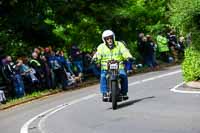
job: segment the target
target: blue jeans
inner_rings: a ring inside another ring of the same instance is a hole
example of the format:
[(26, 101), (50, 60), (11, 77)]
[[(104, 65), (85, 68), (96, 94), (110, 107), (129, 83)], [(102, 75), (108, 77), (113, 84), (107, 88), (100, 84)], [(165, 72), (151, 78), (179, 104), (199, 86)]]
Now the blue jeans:
[(100, 70), (98, 70), (97, 66), (95, 64), (91, 64), (87, 67), (86, 71), (90, 71), (97, 77), (101, 76), (100, 75)]
[(13, 84), (15, 89), (16, 97), (19, 98), (24, 96), (25, 94), (24, 85), (23, 80), (20, 74), (15, 74), (13, 78)]
[(66, 60), (65, 63), (66, 66), (69, 72), (73, 75), (74, 75), (74, 71), (73, 73), (72, 68), (73, 67), (71, 62)]
[(73, 61), (74, 64), (77, 68), (79, 73), (83, 73), (83, 62), (81, 61)]
[(156, 66), (157, 65), (156, 60), (154, 54), (150, 54), (152, 55), (146, 55), (145, 58), (145, 63), (147, 66), (152, 68)]
[[(127, 93), (128, 91), (128, 78), (126, 73), (124, 69), (120, 70), (119, 71), (119, 75), (121, 79), (121, 93)], [(106, 93), (108, 89), (107, 86), (106, 76), (107, 72), (106, 70), (101, 70), (100, 86), (100, 88), (101, 93)]]

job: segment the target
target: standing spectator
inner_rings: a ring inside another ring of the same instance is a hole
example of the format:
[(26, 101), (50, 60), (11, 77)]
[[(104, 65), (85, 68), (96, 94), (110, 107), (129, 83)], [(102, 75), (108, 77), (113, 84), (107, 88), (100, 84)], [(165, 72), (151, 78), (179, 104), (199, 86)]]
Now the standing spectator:
[(42, 55), (40, 58), (42, 64), (42, 68), (44, 75), (43, 83), (45, 84), (42, 86), (48, 89), (52, 88), (52, 84), (51, 73), (50, 67), (47, 59), (46, 56)]
[(161, 32), (160, 32), (156, 39), (158, 48), (158, 51), (160, 55), (160, 59), (165, 62), (169, 62), (169, 50), (167, 42), (168, 44), (167, 39), (167, 38), (163, 36)]
[(145, 64), (149, 67), (153, 69), (157, 67), (157, 64), (155, 55), (156, 49), (156, 45), (152, 39), (153, 38), (149, 35), (146, 35), (145, 41), (146, 40), (147, 40), (145, 46)]
[(178, 52), (179, 58), (182, 58), (184, 56), (185, 44), (185, 38), (182, 36), (180, 36), (178, 42), (179, 47)]
[(74, 78), (75, 76), (71, 68), (71, 64), (68, 64), (71, 62), (68, 62), (68, 61), (64, 55), (64, 51), (62, 50), (58, 50), (56, 54), (58, 59), (62, 65), (62, 67), (63, 73), (66, 75), (63, 75), (63, 79), (65, 82), (66, 83), (67, 81), (67, 85), (72, 85), (70, 84), (74, 83), (75, 79)]
[(0, 66), (4, 65), (3, 64), (3, 62), (2, 62), (4, 58), (4, 54), (3, 56), (4, 51), (2, 46), (0, 46)]
[(173, 58), (174, 58), (174, 62), (177, 62), (178, 60), (178, 49), (177, 38), (175, 34), (175, 31), (174, 30), (170, 31), (170, 33), (168, 35), (168, 45), (172, 54)]
[(46, 47), (44, 50), (44, 55), (48, 62), (50, 55), (51, 57), (52, 49), (50, 47)]
[(44, 81), (44, 74), (43, 67), (44, 69), (43, 65), (44, 66), (42, 63), (41, 59), (39, 57), (38, 53), (34, 52), (32, 53), (32, 57), (29, 62), (29, 66), (33, 68), (34, 68), (34, 69), (36, 72), (36, 77), (39, 79), (40, 87), (36, 89), (41, 89), (43, 87)]
[(6, 99), (5, 92), (6, 90), (7, 92), (6, 81), (3, 74), (3, 67), (4, 63), (2, 62), (4, 62), (4, 58), (5, 58), (3, 54), (4, 54), (3, 47), (4, 46), (0, 46), (0, 103), (6, 103)]
[(7, 63), (6, 56), (4, 57), (2, 57), (1, 64), (1, 70), (0, 74), (2, 78), (2, 84), (0, 85), (7, 87), (5, 88), (6, 96), (11, 97), (9, 96), (14, 97), (15, 94), (14, 93), (13, 87), (10, 77), (9, 79), (7, 74), (6, 76), (7, 71), (6, 73), (7, 70), (5, 70)]
[(141, 33), (139, 33), (137, 42), (137, 46), (139, 53), (141, 57), (142, 63), (143, 65), (145, 62), (145, 53), (144, 52), (145, 48), (145, 44), (146, 42), (144, 40), (145, 35), (144, 34), (142, 31)]
[(51, 47), (49, 46), (50, 47), (46, 47), (44, 50), (44, 57), (42, 57), (42, 59), (44, 63), (45, 79), (47, 88), (54, 88), (55, 86), (55, 79), (53, 71), (51, 67), (51, 65), (50, 61), (52, 57), (54, 54), (54, 53)]
[(38, 57), (40, 57), (41, 52), (39, 47), (35, 47), (37, 48), (34, 48), (33, 52), (36, 53), (37, 53)]
[(66, 53), (62, 50), (60, 52), (60, 56), (62, 60), (63, 64), (64, 62), (65, 67), (67, 70), (66, 71), (70, 73), (70, 76), (71, 74), (74, 78), (75, 75), (73, 71), (73, 68), (72, 63), (69, 58), (68, 58)]
[(64, 89), (67, 87), (67, 79), (66, 74), (64, 70), (64, 65), (62, 61), (62, 58), (60, 56), (60, 51), (56, 51), (56, 53), (52, 52), (52, 54), (49, 59), (50, 67), (52, 70), (54, 77), (54, 87), (59, 87), (57, 86), (61, 85), (63, 90)]

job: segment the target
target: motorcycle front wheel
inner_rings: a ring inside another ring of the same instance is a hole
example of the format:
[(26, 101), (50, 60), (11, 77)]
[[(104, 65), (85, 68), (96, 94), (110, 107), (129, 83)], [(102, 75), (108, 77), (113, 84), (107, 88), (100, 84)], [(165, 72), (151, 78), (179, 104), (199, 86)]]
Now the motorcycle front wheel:
[(116, 81), (112, 81), (111, 84), (112, 98), (112, 108), (113, 110), (117, 109), (117, 95), (118, 97), (117, 91), (118, 87), (117, 89), (118, 85)]

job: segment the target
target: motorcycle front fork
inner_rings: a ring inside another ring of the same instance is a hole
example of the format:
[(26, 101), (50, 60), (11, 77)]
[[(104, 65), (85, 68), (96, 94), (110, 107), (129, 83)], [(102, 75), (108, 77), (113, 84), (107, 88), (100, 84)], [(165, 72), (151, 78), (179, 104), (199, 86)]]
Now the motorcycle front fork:
[(118, 90), (118, 94), (120, 94), (121, 87), (120, 80), (119, 78), (117, 81), (111, 80), (107, 80), (107, 86), (108, 90), (107, 91), (107, 96), (111, 97), (112, 95), (111, 86), (112, 88), (111, 83), (112, 82), (117, 82), (118, 84), (118, 88), (117, 86)]

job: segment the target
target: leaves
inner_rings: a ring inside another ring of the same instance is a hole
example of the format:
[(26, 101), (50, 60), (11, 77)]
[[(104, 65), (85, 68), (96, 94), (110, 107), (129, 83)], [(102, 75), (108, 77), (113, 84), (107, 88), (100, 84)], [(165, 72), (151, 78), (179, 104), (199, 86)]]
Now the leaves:
[[(136, 45), (131, 42), (135, 42), (137, 35), (136, 29), (143, 30), (147, 32), (155, 32), (163, 28), (167, 21), (165, 18), (166, 2), (168, 0), (159, 0), (161, 1), (153, 0), (149, 1), (141, 0), (126, 0), (128, 1), (120, 0), (58, 0), (31, 0), (27, 1), (23, 0), (3, 0), (2, 4), (0, 4), (0, 9), (3, 13), (0, 18), (0, 24), (2, 31), (6, 31), (9, 27), (13, 31), (6, 36), (5, 37), (4, 41), (8, 46), (12, 43), (8, 40), (15, 40), (16, 42), (22, 40), (27, 47), (43, 46), (54, 45), (57, 47), (71, 45), (71, 43), (77, 43), (81, 48), (92, 49), (98, 45), (101, 41), (101, 33), (106, 29), (112, 29), (116, 34), (117, 40), (123, 40), (132, 45)], [(131, 49), (132, 53), (135, 53), (136, 49)]]
[(183, 70), (184, 78), (186, 81), (199, 80), (200, 78), (200, 56), (199, 52), (200, 48), (200, 18), (200, 0), (189, 0), (191, 1), (185, 0), (172, 0), (170, 4), (170, 9), (169, 16), (170, 14), (170, 19), (169, 19), (172, 25), (178, 29), (182, 34), (192, 33), (192, 43), (189, 49), (187, 49), (185, 53), (185, 57), (184, 61), (182, 65)]
[(185, 82), (186, 81), (190, 81), (199, 80), (200, 78), (200, 62), (199, 58), (200, 60), (200, 55), (199, 51), (193, 48), (188, 48), (185, 53), (185, 59), (182, 65), (183, 73)]

